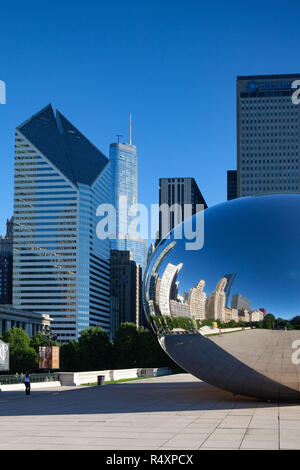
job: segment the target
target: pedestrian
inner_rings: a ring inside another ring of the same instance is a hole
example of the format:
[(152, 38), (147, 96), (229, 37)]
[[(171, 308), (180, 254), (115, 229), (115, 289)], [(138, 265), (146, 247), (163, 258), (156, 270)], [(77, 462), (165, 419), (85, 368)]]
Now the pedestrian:
[(31, 377), (28, 371), (25, 374), (24, 381), (25, 387), (25, 391), (26, 395), (30, 395), (30, 381)]

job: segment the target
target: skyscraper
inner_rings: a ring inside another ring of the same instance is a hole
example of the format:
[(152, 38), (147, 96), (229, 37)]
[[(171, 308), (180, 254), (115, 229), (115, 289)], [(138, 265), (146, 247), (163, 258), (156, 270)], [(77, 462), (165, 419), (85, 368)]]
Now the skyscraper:
[(211, 294), (209, 296), (206, 300), (206, 311), (207, 317), (215, 320), (219, 320), (225, 322), (226, 318), (225, 313), (225, 309), (226, 297), (225, 290), (227, 282), (227, 278), (223, 276), (218, 282), (215, 291)]
[(13, 231), (14, 219), (12, 216), (11, 219), (7, 219), (6, 226), (6, 234), (4, 238), (1, 234), (0, 241), (0, 304), (12, 304), (12, 273), (13, 251)]
[(237, 170), (228, 170), (227, 173), (227, 201), (237, 198)]
[(119, 303), (119, 326), (116, 321), (116, 331), (120, 325), (120, 323), (127, 322), (135, 323), (137, 327), (141, 326), (141, 316), (142, 312), (141, 305), (141, 299), (142, 277), (141, 267), (132, 259), (132, 254), (128, 251), (111, 250), (111, 295), (118, 299)]
[(283, 75), (271, 75), (239, 76), (236, 83), (237, 103), (237, 197), (278, 193), (291, 193), (300, 192), (300, 176), (299, 172), (300, 148), (300, 135), (299, 131), (300, 107), (292, 102), (291, 95), (295, 90), (291, 87), (293, 80), (300, 80), (300, 74), (287, 74)]
[(205, 319), (206, 295), (204, 291), (205, 282), (204, 280), (200, 280), (195, 287), (191, 288), (190, 290), (189, 301), (191, 316), (195, 319), (201, 320)]
[(177, 296), (177, 288), (176, 283), (177, 277), (183, 265), (182, 263), (175, 265), (169, 263), (165, 269), (160, 282), (159, 297), (159, 304), (162, 315), (170, 316), (170, 307), (169, 300), (176, 300)]
[(226, 300), (225, 307), (227, 308), (229, 304), (229, 300), (232, 286), (236, 278), (236, 274), (234, 273), (230, 273), (232, 274), (225, 274), (224, 276), (227, 280), (226, 286), (224, 290), (226, 296)]
[(112, 250), (131, 251), (133, 260), (139, 264), (145, 273), (147, 258), (147, 245), (145, 240), (136, 236), (134, 224), (136, 213), (138, 183), (137, 170), (137, 156), (136, 147), (131, 144), (126, 144), (118, 142), (110, 145), (110, 153), (112, 184), (112, 202), (116, 211), (116, 232), (111, 240)]
[(231, 308), (234, 308), (238, 310), (250, 310), (251, 308), (251, 303), (249, 299), (240, 294), (234, 294), (232, 295), (231, 304)]
[[(184, 204), (191, 204), (191, 215), (195, 214), (199, 209), (198, 206), (203, 205), (205, 210), (208, 207), (194, 178), (162, 178), (158, 181), (160, 186), (159, 193), (159, 204), (160, 208), (159, 219), (159, 236), (157, 243), (185, 218)], [(171, 208), (176, 204), (179, 210), (180, 211), (172, 211)], [(165, 214), (163, 210), (164, 206), (169, 208), (169, 212)]]
[(171, 316), (180, 317), (191, 317), (191, 309), (189, 304), (186, 304), (177, 300), (170, 300), (169, 302), (170, 308), (170, 312)]
[(13, 284), (13, 303), (15, 307), (49, 314), (53, 319), (52, 328), (59, 340), (64, 341), (77, 338), (81, 331), (87, 327), (99, 325), (109, 332), (110, 324), (110, 239), (100, 240), (96, 234), (96, 210), (99, 204), (111, 202), (111, 180), (109, 160), (57, 110), (55, 115), (52, 106), (48, 105), (17, 128), (15, 134), (14, 233)]

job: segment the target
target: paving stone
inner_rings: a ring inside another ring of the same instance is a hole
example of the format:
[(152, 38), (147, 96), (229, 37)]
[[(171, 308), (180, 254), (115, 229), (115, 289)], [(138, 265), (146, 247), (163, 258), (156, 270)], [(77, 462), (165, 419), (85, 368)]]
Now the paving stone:
[[(300, 449), (300, 406), (296, 404), (279, 404), (262, 402), (252, 399), (233, 395), (202, 382), (188, 374), (175, 375), (100, 387), (63, 387), (54, 392), (53, 389), (34, 390), (28, 400), (23, 392), (1, 392), (0, 399), (1, 441), (0, 450), (9, 449), (48, 449), (72, 450), (79, 449), (136, 450), (143, 449), (158, 450), (261, 449)], [(280, 424), (280, 443), (278, 440)]]

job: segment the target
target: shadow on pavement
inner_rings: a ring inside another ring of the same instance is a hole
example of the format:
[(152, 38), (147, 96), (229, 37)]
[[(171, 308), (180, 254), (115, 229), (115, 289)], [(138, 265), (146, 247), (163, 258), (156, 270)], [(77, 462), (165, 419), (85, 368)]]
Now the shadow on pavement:
[[(0, 392), (0, 416), (11, 416), (30, 415), (34, 416), (49, 415), (65, 415), (134, 413), (181, 412), (213, 410), (220, 410), (265, 407), (275, 406), (274, 404), (232, 394), (200, 381), (186, 380), (189, 375), (183, 374), (179, 376), (174, 375), (167, 378), (152, 379), (139, 382), (132, 382), (96, 387), (82, 387), (67, 389), (40, 390), (32, 391), (30, 396), (26, 396), (24, 392)], [(281, 406), (288, 406), (292, 403), (282, 403)]]

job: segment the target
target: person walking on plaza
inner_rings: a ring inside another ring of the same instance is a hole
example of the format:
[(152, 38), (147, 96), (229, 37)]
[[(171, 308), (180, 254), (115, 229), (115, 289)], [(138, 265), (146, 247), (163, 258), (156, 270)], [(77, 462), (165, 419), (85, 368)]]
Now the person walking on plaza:
[(28, 371), (25, 374), (24, 381), (25, 387), (25, 391), (26, 395), (30, 395), (30, 379), (31, 377)]

